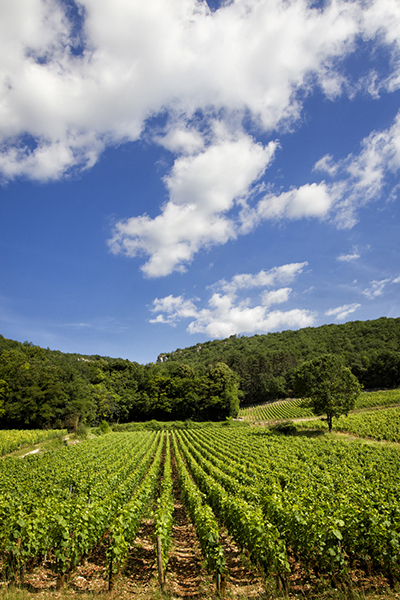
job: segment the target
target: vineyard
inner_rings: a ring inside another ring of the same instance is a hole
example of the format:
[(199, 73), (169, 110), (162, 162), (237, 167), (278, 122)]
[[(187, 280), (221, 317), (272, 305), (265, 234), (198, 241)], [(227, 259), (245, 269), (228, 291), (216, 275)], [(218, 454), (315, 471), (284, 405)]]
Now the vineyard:
[[(400, 442), (400, 407), (388, 408), (384, 409), (351, 414), (347, 416), (342, 416), (338, 419), (334, 421), (333, 430), (351, 433), (361, 437), (372, 438), (378, 440), (383, 440), (393, 442)], [(326, 421), (320, 420), (313, 420), (297, 424), (297, 427), (303, 429), (329, 429)]]
[(278, 591), (287, 592), (301, 585), (313, 590), (328, 586), (364, 582), (374, 575), (391, 586), (400, 578), (400, 450), (389, 447), (373, 447), (341, 441), (274, 435), (267, 429), (244, 427), (205, 427), (198, 429), (112, 433), (41, 455), (4, 459), (0, 464), (0, 571), (2, 580), (31, 586), (37, 571), (46, 567), (50, 589), (63, 588), (86, 565), (96, 562), (96, 572), (101, 574), (102, 590), (112, 590), (132, 567), (136, 537), (146, 528), (150, 547), (146, 562), (154, 564), (159, 586), (168, 591), (178, 545), (178, 500), (196, 538), (204, 563), (221, 595), (227, 590), (234, 595), (233, 550), (248, 563), (265, 586), (273, 584)]
[(239, 417), (251, 421), (270, 421), (308, 417), (312, 417), (312, 410), (301, 407), (301, 399), (288, 399), (286, 400), (280, 400), (265, 404), (243, 408), (239, 412)]
[[(249, 407), (242, 408), (239, 413), (239, 417), (247, 421), (270, 421), (311, 417), (312, 413), (310, 409), (301, 407), (301, 399), (287, 399)], [(356, 401), (355, 410), (377, 407), (389, 406), (393, 405), (400, 404), (400, 389), (387, 390), (372, 392), (363, 392)]]
[(34, 445), (47, 440), (59, 437), (68, 433), (66, 429), (64, 430), (20, 430), (0, 431), (0, 456), (3, 456), (23, 447)]

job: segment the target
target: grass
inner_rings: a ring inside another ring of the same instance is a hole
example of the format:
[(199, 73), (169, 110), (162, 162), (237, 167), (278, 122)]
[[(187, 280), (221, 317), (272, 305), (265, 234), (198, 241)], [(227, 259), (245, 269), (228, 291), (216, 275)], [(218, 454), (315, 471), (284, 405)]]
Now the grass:
[[(122, 592), (117, 590), (100, 594), (79, 592), (72, 590), (32, 592), (11, 586), (5, 587), (0, 591), (0, 600), (53, 600), (76, 600), (77, 596), (81, 600), (116, 600), (121, 598), (139, 600), (175, 600), (182, 597), (167, 592), (163, 593), (156, 589), (145, 590), (135, 589), (128, 592)], [(356, 589), (338, 590), (333, 589), (323, 593), (306, 595), (300, 594), (290, 594), (287, 596), (278, 596), (274, 593), (268, 591), (256, 597), (244, 595), (234, 595), (227, 593), (225, 597), (228, 600), (293, 600), (298, 599), (317, 600), (400, 600), (400, 592), (392, 590), (385, 590), (379, 593), (365, 593)], [(211, 590), (198, 597), (198, 600), (210, 600), (222, 597), (216, 591)]]

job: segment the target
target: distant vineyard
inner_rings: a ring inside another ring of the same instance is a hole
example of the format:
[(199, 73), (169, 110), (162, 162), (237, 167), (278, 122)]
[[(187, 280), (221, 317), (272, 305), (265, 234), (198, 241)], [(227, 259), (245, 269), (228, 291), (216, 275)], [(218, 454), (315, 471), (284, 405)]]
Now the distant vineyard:
[[(379, 440), (383, 440), (395, 442), (400, 442), (400, 407), (388, 408), (351, 414), (347, 416), (343, 416), (338, 419), (333, 421), (333, 430), (349, 432), (362, 437), (369, 437)], [(327, 421), (314, 420), (296, 424), (298, 428), (315, 429), (328, 429)]]
[(3, 456), (14, 451), (26, 446), (32, 445), (66, 434), (68, 430), (0, 430), (0, 456)]
[[(301, 399), (290, 399), (286, 400), (282, 400), (250, 407), (242, 408), (238, 416), (246, 420), (257, 421), (267, 421), (291, 419), (311, 417), (313, 413), (310, 409), (300, 407)], [(363, 392), (358, 399), (356, 405), (355, 409), (368, 408), (379, 406), (387, 406), (400, 404), (400, 388), (393, 390), (388, 390), (372, 392)]]
[(4, 580), (24, 581), (32, 568), (45, 558), (58, 575), (58, 588), (94, 548), (98, 547), (109, 589), (123, 568), (143, 518), (152, 513), (161, 566), (167, 566), (171, 543), (174, 494), (179, 493), (196, 531), (205, 561), (219, 587), (228, 575), (226, 555), (220, 532), (222, 525), (266, 577), (274, 576), (281, 587), (287, 588), (296, 565), (301, 565), (302, 572), (325, 577), (330, 581), (346, 577), (355, 564), (359, 572), (378, 573), (393, 581), (400, 577), (399, 543), (400, 539), (400, 454), (397, 449), (372, 447), (329, 440), (274, 435), (261, 428), (210, 428), (166, 432), (138, 432), (114, 433), (40, 456), (35, 455), (22, 460), (8, 458), (0, 462), (0, 573)]
[(301, 399), (291, 399), (289, 400), (282, 400), (270, 403), (244, 408), (240, 410), (239, 417), (246, 419), (244, 420), (261, 421), (266, 421), (290, 419), (313, 416), (310, 409), (300, 407)]
[(356, 409), (366, 408), (370, 408), (378, 406), (388, 406), (393, 405), (400, 404), (400, 389), (396, 389), (392, 390), (386, 390), (370, 392), (363, 392), (359, 397), (356, 405)]

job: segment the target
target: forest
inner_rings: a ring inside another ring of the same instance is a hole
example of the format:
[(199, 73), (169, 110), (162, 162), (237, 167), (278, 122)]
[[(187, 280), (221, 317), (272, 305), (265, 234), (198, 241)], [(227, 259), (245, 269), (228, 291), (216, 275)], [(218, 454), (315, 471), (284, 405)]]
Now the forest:
[(400, 385), (400, 319), (382, 318), (372, 321), (360, 321), (247, 337), (232, 336), (223, 340), (210, 341), (170, 353), (160, 354), (156, 363), (143, 365), (126, 359), (72, 354), (41, 348), (29, 342), (20, 343), (0, 336), (0, 428), (62, 428), (76, 429), (80, 423), (96, 425), (103, 421), (112, 423), (151, 420), (221, 420), (237, 414), (240, 407), (293, 396), (293, 381), (296, 372), (303, 362), (327, 353), (339, 356), (344, 365), (348, 367), (365, 389), (392, 388)]

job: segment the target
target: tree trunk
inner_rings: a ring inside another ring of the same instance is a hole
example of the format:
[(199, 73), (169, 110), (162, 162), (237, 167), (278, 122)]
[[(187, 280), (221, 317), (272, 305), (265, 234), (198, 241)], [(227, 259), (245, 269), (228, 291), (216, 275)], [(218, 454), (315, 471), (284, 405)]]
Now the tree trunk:
[(332, 415), (327, 415), (327, 419), (329, 431), (330, 434), (332, 430)]

